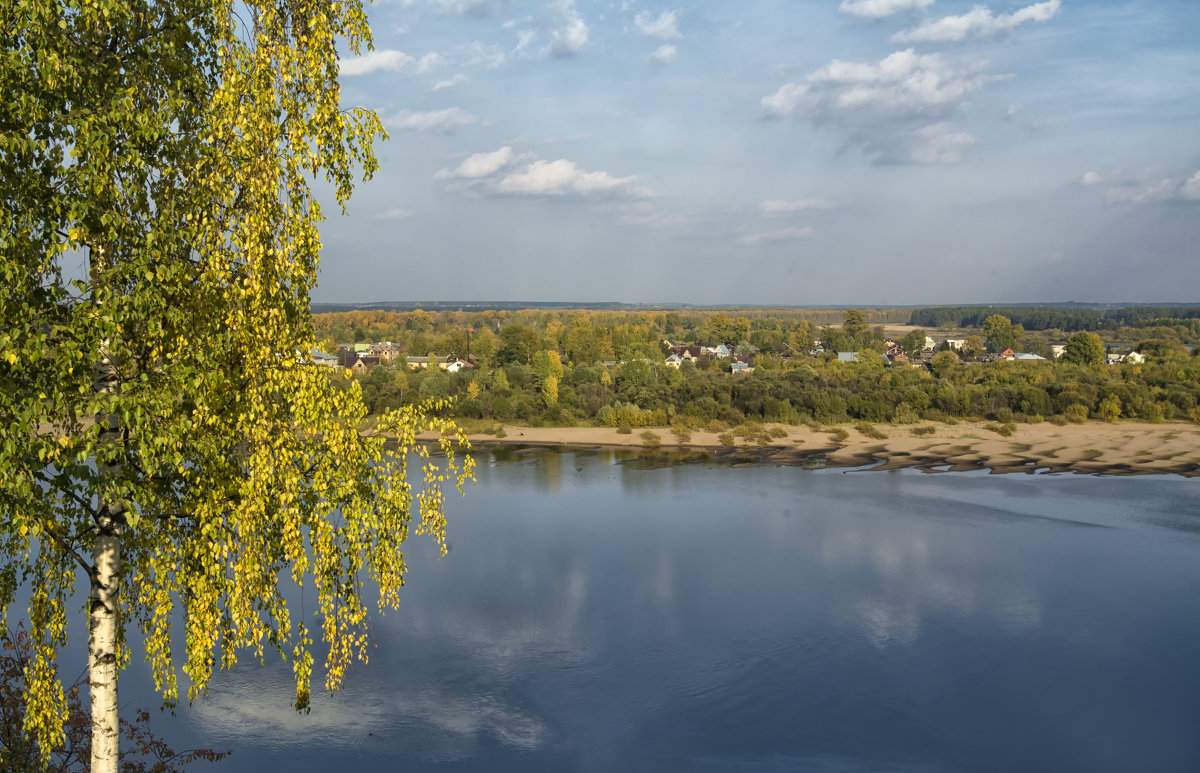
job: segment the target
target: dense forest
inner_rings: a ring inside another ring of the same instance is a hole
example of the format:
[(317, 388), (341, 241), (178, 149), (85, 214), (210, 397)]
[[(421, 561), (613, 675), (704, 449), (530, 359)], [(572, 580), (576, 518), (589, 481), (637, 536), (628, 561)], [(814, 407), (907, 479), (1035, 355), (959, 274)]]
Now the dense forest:
[(908, 324), (931, 328), (960, 328), (981, 327), (988, 316), (1002, 314), (1029, 331), (1059, 330), (1068, 332), (1105, 330), (1114, 331), (1127, 327), (1151, 327), (1185, 325), (1195, 331), (1200, 329), (1195, 323), (1200, 323), (1200, 306), (1135, 306), (1106, 309), (1086, 307), (1022, 306), (948, 306), (912, 309)]
[[(349, 375), (339, 368), (333, 377), (349, 388), (356, 383), (373, 413), (434, 397), (454, 397), (457, 417), (477, 422), (628, 427), (726, 428), (763, 422), (835, 424), (852, 421), (911, 423), (923, 420), (985, 419), (1002, 422), (1200, 419), (1200, 359), (1188, 349), (1197, 337), (1194, 317), (1160, 317), (1165, 308), (1129, 316), (1149, 326), (1121, 326), (1065, 335), (1060, 317), (1050, 335), (1024, 328), (1020, 318), (1037, 325), (1037, 317), (991, 313), (973, 325), (954, 326), (967, 341), (960, 350), (923, 351), (924, 330), (902, 329), (889, 338), (884, 329), (898, 310), (583, 311), (540, 309), (426, 312), (360, 311), (313, 316), (316, 332), (328, 351), (353, 351), (353, 343), (391, 341), (405, 356)], [(674, 346), (726, 344), (734, 356), (728, 360), (705, 354), (671, 368), (665, 361)], [(1008, 361), (987, 353), (1005, 347), (1041, 353), (1064, 341), (1067, 352), (1061, 360)], [(473, 365), (452, 374), (432, 366), (411, 368), (404, 357), (468, 358)], [(1138, 364), (1104, 364), (1105, 351), (1124, 339), (1146, 358)], [(911, 350), (909, 361), (888, 362), (883, 354), (889, 341), (894, 351)], [(857, 351), (858, 362), (840, 362), (838, 352)], [(733, 360), (744, 362), (746, 372), (730, 373)], [(902, 310), (904, 322), (916, 318), (916, 311)]]

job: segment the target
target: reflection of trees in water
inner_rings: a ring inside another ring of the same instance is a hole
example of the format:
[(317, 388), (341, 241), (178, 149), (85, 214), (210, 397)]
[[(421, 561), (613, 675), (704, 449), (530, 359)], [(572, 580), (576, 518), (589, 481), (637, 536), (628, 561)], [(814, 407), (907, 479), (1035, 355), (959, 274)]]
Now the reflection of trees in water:
[(534, 480), (540, 492), (556, 492), (561, 488), (562, 482), (563, 458), (565, 454), (559, 449), (536, 450), (536, 463), (534, 469)]

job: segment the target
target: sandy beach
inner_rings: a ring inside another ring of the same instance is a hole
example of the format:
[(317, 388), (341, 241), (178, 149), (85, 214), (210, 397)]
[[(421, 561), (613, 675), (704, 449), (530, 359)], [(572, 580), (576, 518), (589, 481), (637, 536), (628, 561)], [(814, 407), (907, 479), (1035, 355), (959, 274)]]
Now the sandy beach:
[[(1020, 472), (1074, 472), (1100, 474), (1161, 474), (1200, 475), (1200, 426), (1193, 423), (1089, 423), (1058, 426), (1051, 423), (1021, 424), (1006, 438), (983, 422), (962, 422), (951, 425), (929, 422), (911, 426), (875, 425), (885, 438), (869, 437), (853, 425), (842, 425), (848, 436), (839, 440), (833, 428), (781, 427), (787, 434), (763, 444), (737, 437), (734, 447), (723, 446), (717, 433), (694, 431), (689, 441), (681, 444), (668, 428), (652, 429), (664, 451), (703, 451), (742, 462), (858, 467), (873, 464), (879, 469), (913, 467), (932, 472), (986, 469), (997, 473)], [(545, 446), (645, 448), (641, 429), (622, 435), (612, 428), (548, 428), (506, 427), (503, 439), (482, 433), (468, 436), (475, 447), (502, 444)]]

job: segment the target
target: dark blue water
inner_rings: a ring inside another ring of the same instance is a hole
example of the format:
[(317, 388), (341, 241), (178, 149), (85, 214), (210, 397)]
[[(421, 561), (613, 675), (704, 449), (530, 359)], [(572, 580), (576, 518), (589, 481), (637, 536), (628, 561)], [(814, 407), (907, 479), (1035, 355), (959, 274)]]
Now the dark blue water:
[[(1168, 477), (1110, 478), (1075, 476), (816, 471), (779, 467), (683, 466), (641, 470), (607, 453), (531, 453), (504, 462), (482, 457), (478, 482), (464, 500), (451, 500), (451, 554), (438, 562), (430, 545), (414, 540), (402, 610), (376, 620), (371, 664), (356, 669), (339, 695), (314, 694), (312, 715), (295, 714), (289, 667), (275, 664), (216, 676), (209, 697), (155, 723), (173, 742), (235, 749), (214, 771), (377, 769), (415, 771), (1200, 771), (1200, 481)], [(143, 667), (135, 663), (122, 684), (123, 705), (148, 704)]]

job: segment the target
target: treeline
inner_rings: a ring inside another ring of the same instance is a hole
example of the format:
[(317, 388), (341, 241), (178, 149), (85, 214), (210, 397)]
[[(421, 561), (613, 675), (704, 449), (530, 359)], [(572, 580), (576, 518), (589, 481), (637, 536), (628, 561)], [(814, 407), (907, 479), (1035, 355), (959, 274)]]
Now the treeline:
[(1175, 356), (1139, 365), (1089, 367), (1049, 362), (957, 363), (953, 357), (940, 358), (932, 371), (913, 367), (886, 367), (879, 362), (843, 363), (830, 359), (804, 358), (781, 362), (762, 361), (751, 374), (734, 376), (726, 372), (698, 369), (688, 363), (676, 370), (655, 361), (639, 360), (616, 364), (564, 364), (547, 354), (529, 364), (514, 362), (492, 369), (451, 374), (435, 369), (415, 371), (377, 367), (358, 380), (369, 409), (378, 412), (431, 397), (454, 397), (457, 418), (533, 425), (639, 427), (679, 425), (695, 428), (765, 422), (833, 424), (852, 421), (909, 423), (952, 418), (976, 418), (1003, 422), (1132, 418), (1147, 421), (1200, 418), (1200, 358)]
[(1020, 306), (959, 306), (920, 308), (912, 310), (908, 324), (926, 327), (974, 328), (981, 327), (988, 316), (998, 314), (1008, 317), (1012, 322), (1030, 331), (1058, 330), (1067, 332), (1108, 330), (1115, 331), (1123, 327), (1173, 327), (1182, 322), (1200, 320), (1200, 306), (1138, 306), (1108, 309), (1064, 307)]
[[(316, 339), (328, 353), (335, 353), (340, 342), (394, 341), (405, 345), (410, 356), (424, 356), (431, 352), (443, 355), (465, 356), (469, 344), (472, 356), (488, 357), (501, 348), (497, 337), (508, 327), (521, 326), (535, 330), (543, 348), (566, 352), (572, 340), (598, 339), (600, 349), (612, 348), (606, 359), (627, 359), (637, 351), (652, 346), (656, 351), (664, 339), (679, 343), (724, 343), (733, 346), (744, 340), (761, 350), (783, 351), (792, 332), (841, 325), (846, 311), (825, 309), (773, 309), (648, 311), (644, 310), (605, 310), (491, 309), (484, 311), (408, 311), (360, 310), (312, 315)], [(905, 324), (911, 311), (907, 309), (861, 309), (861, 316), (868, 325)]]

